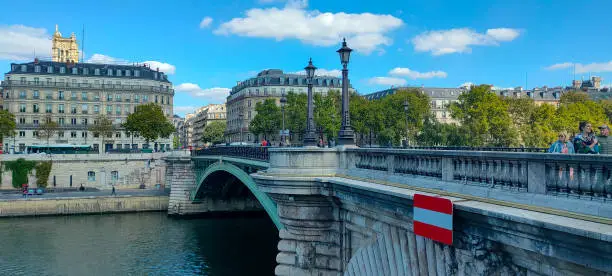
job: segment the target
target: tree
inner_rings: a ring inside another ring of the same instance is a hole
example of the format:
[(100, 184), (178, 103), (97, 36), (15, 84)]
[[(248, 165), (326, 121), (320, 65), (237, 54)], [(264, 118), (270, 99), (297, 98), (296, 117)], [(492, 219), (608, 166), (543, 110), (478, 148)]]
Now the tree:
[(54, 136), (57, 132), (59, 128), (59, 126), (56, 122), (52, 121), (52, 119), (50, 115), (49, 115), (45, 117), (43, 124), (40, 125), (37, 130), (38, 132), (38, 138), (46, 140), (47, 144), (48, 146), (50, 138)]
[(558, 131), (567, 131), (570, 135), (579, 133), (578, 126), (581, 121), (589, 121), (593, 126), (595, 128), (600, 125), (608, 122), (603, 106), (599, 103), (589, 100), (580, 101), (568, 100), (563, 101), (564, 97), (562, 95), (562, 101), (559, 108), (557, 109), (553, 124), (554, 129)]
[(255, 107), (255, 111), (258, 112), (250, 123), (249, 129), (253, 134), (258, 135), (263, 134), (265, 139), (268, 139), (268, 136), (278, 132), (280, 129), (282, 116), (280, 108), (276, 105), (276, 101), (273, 99), (267, 99), (263, 102), (258, 102)]
[(101, 140), (100, 148), (99, 149), (99, 153), (102, 153), (102, 149), (104, 144), (105, 138), (105, 137), (112, 136), (112, 135), (114, 128), (112, 124), (112, 121), (109, 119), (104, 115), (98, 115), (94, 121), (94, 125), (89, 128), (89, 132), (90, 130), (93, 134), (95, 136), (99, 136)]
[(286, 126), (290, 131), (290, 135), (293, 135), (293, 137), (298, 137), (305, 132), (307, 121), (307, 94), (299, 94), (292, 92), (290, 92), (286, 95), (287, 101), (285, 109), (286, 113)]
[(209, 124), (205, 126), (203, 131), (202, 138), (202, 142), (214, 144), (223, 142), (224, 138), (224, 134), (226, 127), (226, 122), (224, 121), (214, 121)]
[(181, 144), (180, 146), (180, 141), (178, 135), (175, 135), (173, 138), (173, 148), (176, 149), (180, 148)]
[[(382, 130), (378, 137), (379, 143), (384, 145), (391, 144), (398, 145), (404, 137), (413, 142), (422, 128), (426, 118), (430, 115), (430, 100), (428, 96), (416, 89), (403, 89), (398, 91), (394, 94), (380, 100), (381, 105), (376, 111), (382, 113)], [(408, 104), (408, 111), (404, 111), (404, 103), (406, 100)]]
[(154, 103), (149, 103), (147, 104), (137, 106), (135, 112), (129, 115), (126, 121), (123, 125), (127, 132), (131, 133), (132, 135), (136, 133), (143, 137), (147, 143), (154, 141), (160, 137), (165, 138), (169, 137), (175, 130), (174, 126), (165, 116), (161, 107)]
[(317, 93), (314, 96), (314, 119), (318, 127), (321, 127), (323, 132), (328, 139), (332, 139), (336, 137), (341, 126), (341, 103), (339, 90), (329, 90), (326, 96), (321, 95), (323, 94)]
[(508, 112), (508, 103), (504, 101), (494, 93), (490, 91), (490, 86), (486, 85), (480, 85), (478, 86), (472, 86), (469, 92), (460, 95), (457, 102), (451, 104), (450, 107), (452, 117), (460, 121), (462, 125), (468, 132), (471, 137), (468, 144), (470, 146), (517, 146), (517, 132), (513, 129), (510, 116)]
[(14, 131), (16, 127), (15, 116), (7, 110), (0, 110), (0, 142), (2, 142), (4, 137), (13, 136), (15, 135), (15, 131)]

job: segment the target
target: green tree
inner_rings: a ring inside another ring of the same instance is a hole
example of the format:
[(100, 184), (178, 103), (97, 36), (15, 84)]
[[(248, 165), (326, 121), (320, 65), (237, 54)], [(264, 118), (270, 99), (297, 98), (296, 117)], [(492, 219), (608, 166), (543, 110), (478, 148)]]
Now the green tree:
[(147, 104), (137, 106), (135, 112), (129, 115), (123, 126), (126, 130), (132, 134), (136, 133), (143, 137), (147, 143), (154, 141), (161, 137), (166, 138), (176, 131), (173, 125), (164, 114), (162, 108), (158, 105), (154, 103), (149, 103)]
[(517, 146), (517, 134), (515, 129), (513, 129), (511, 118), (508, 112), (508, 103), (504, 101), (494, 93), (490, 91), (490, 86), (486, 85), (481, 85), (477, 86), (472, 86), (468, 93), (464, 93), (459, 96), (458, 101), (450, 105), (451, 116), (459, 121), (471, 137), (468, 144), (470, 146)]
[(98, 135), (101, 141), (99, 151), (99, 153), (102, 153), (102, 149), (104, 144), (105, 138), (108, 137), (112, 136), (112, 135), (114, 128), (112, 124), (112, 121), (109, 119), (104, 115), (99, 115), (94, 119), (94, 123), (89, 129), (89, 131), (91, 131), (95, 138)]
[(276, 99), (267, 99), (263, 102), (258, 102), (255, 107), (255, 110), (257, 113), (251, 122), (250, 121), (249, 129), (253, 134), (258, 135), (263, 134), (265, 139), (268, 139), (268, 136), (278, 132), (281, 127), (281, 122), (282, 116), (280, 108), (276, 104)]
[(205, 126), (203, 131), (202, 138), (202, 142), (214, 144), (223, 142), (224, 138), (224, 134), (226, 127), (226, 122), (224, 121), (214, 121), (209, 124)]
[(306, 128), (307, 112), (307, 94), (299, 94), (292, 92), (290, 92), (286, 95), (287, 101), (285, 109), (286, 115), (286, 128), (290, 129), (290, 134), (294, 137), (299, 137), (299, 135), (304, 134)]
[[(408, 139), (408, 141), (414, 141), (422, 128), (426, 118), (430, 115), (430, 100), (428, 96), (416, 89), (404, 89), (398, 91), (394, 94), (386, 97), (380, 100), (381, 107), (375, 109), (382, 114), (382, 130), (378, 136), (379, 143), (385, 145), (390, 144), (399, 145), (403, 137)], [(405, 100), (408, 104), (408, 110), (403, 109)]]
[(326, 96), (319, 93), (316, 93), (313, 98), (315, 107), (314, 112), (314, 119), (317, 125), (322, 128), (323, 132), (328, 139), (332, 139), (336, 137), (341, 126), (341, 100), (339, 91), (335, 90), (329, 90)]
[(173, 136), (173, 148), (176, 149), (180, 148), (181, 147), (180, 142), (178, 135), (174, 135), (176, 136)]
[(51, 115), (47, 115), (49, 116), (46, 116), (43, 123), (37, 128), (38, 134), (38, 138), (46, 141), (48, 146), (50, 138), (54, 136), (57, 132), (59, 128), (59, 126), (56, 122), (52, 121)]
[(567, 131), (570, 135), (579, 133), (578, 126), (581, 121), (587, 121), (591, 123), (594, 128), (602, 124), (607, 123), (608, 120), (603, 107), (600, 103), (595, 102), (591, 100), (582, 100), (578, 101), (570, 100), (564, 100), (565, 95), (561, 97), (561, 103), (559, 107), (556, 111), (556, 115), (553, 121), (553, 128), (558, 131)]
[(381, 108), (382, 105), (380, 101), (369, 101), (356, 93), (352, 93), (350, 101), (350, 108), (351, 124), (356, 133), (367, 136), (371, 146), (373, 135), (377, 134), (381, 131), (383, 124), (383, 118)]
[(15, 131), (14, 131), (16, 127), (15, 116), (7, 110), (0, 110), (0, 142), (2, 142), (4, 137), (13, 136), (15, 135)]
[(600, 103), (604, 109), (604, 111), (607, 117), (608, 123), (612, 121), (612, 100), (606, 99), (607, 100), (602, 100)]

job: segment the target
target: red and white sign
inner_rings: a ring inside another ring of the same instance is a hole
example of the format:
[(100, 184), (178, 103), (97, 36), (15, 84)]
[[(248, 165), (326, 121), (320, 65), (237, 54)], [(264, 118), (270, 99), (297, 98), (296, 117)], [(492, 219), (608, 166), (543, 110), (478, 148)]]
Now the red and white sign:
[(428, 196), (420, 194), (415, 194), (413, 200), (414, 209), (413, 216), (413, 229), (415, 234), (421, 236), (449, 245), (452, 245), (453, 241), (453, 203), (448, 199), (437, 197)]

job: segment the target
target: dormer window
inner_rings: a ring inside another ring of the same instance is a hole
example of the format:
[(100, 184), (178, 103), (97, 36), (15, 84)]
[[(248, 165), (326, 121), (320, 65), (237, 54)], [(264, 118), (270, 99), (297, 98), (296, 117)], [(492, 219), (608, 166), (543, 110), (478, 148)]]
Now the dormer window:
[(52, 66), (48, 66), (47, 69), (47, 73), (53, 73), (53, 67)]
[(100, 75), (100, 70), (101, 69), (98, 68), (94, 69), (94, 75)]
[(121, 76), (122, 75), (122, 71), (119, 69), (117, 69), (116, 72), (116, 76)]
[(76, 74), (74, 75), (78, 74), (78, 68), (74, 67), (73, 69), (72, 67), (72, 74)]
[(125, 76), (129, 77), (131, 74), (131, 70), (127, 69), (129, 70), (125, 70)]
[(108, 77), (109, 76), (113, 76), (113, 69), (108, 69), (107, 72)]
[(83, 70), (83, 75), (88, 75), (88, 68), (83, 68), (83, 69), (82, 72)]
[(40, 73), (41, 71), (41, 66), (40, 65), (36, 65), (35, 67), (35, 71), (36, 73)]
[(66, 73), (66, 68), (64, 67), (60, 67), (60, 73), (62, 74)]
[(26, 72), (27, 70), (27, 66), (25, 65), (21, 65), (21, 72)]

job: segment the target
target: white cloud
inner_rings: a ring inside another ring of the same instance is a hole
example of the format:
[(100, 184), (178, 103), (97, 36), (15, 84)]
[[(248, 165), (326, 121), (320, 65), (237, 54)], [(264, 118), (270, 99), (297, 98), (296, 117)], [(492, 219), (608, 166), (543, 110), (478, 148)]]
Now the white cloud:
[(550, 70), (557, 70), (571, 68), (575, 66), (576, 73), (595, 73), (608, 72), (612, 72), (612, 61), (607, 62), (603, 62), (599, 63), (595, 62), (594, 63), (586, 64), (566, 62), (562, 63), (554, 64), (545, 68), (545, 69)]
[(382, 15), (367, 13), (356, 14), (321, 12), (317, 10), (306, 10), (307, 0), (289, 0), (284, 8), (251, 9), (246, 11), (245, 17), (234, 18), (227, 22), (222, 23), (213, 33), (220, 35), (228, 35), (233, 34), (248, 37), (273, 38), (279, 41), (287, 39), (297, 39), (304, 43), (319, 46), (339, 46), (341, 39), (345, 36), (350, 47), (364, 54), (369, 54), (383, 46), (392, 44), (392, 40), (387, 33), (403, 25), (402, 20), (391, 15)]
[[(341, 77), (342, 73), (341, 70), (337, 69), (327, 70), (328, 69), (317, 68), (317, 69), (315, 72), (315, 76), (326, 76), (337, 77)], [(307, 73), (303, 70), (299, 71), (293, 72), (290, 72), (290, 74), (295, 74), (304, 75)]]
[(191, 83), (183, 83), (175, 87), (175, 91), (178, 92), (187, 93), (194, 97), (202, 98), (206, 99), (210, 103), (224, 103), (231, 89), (227, 88), (223, 88), (217, 87), (212, 88), (202, 89), (199, 85)]
[(465, 88), (469, 88), (475, 85), (473, 84), (475, 83), (470, 82), (466, 82), (462, 84), (458, 87), (462, 88), (465, 87)]
[(175, 114), (183, 115), (188, 113), (192, 113), (199, 107), (193, 106), (175, 106), (174, 105), (173, 110)]
[(208, 17), (204, 17), (200, 23), (199, 26), (201, 29), (208, 28), (212, 22), (213, 20), (212, 18), (207, 16)]
[(430, 52), (435, 56), (454, 53), (470, 53), (472, 49), (469, 47), (474, 45), (489, 46), (498, 46), (500, 42), (505, 42), (514, 40), (520, 35), (520, 31), (516, 29), (505, 28), (489, 29), (483, 34), (467, 28), (456, 28), (458, 29), (442, 30), (425, 32), (413, 38), (411, 42), (413, 43), (416, 51), (425, 52)]
[(447, 77), (447, 73), (443, 71), (433, 71), (421, 73), (421, 72), (411, 70), (407, 68), (396, 67), (389, 72), (390, 75), (398, 77), (407, 77), (413, 79), (420, 79), (441, 78), (445, 78)]
[(380, 85), (391, 86), (402, 86), (407, 84), (407, 82), (405, 79), (392, 77), (373, 77), (368, 80), (369, 85), (370, 84)]
[(159, 68), (159, 71), (163, 72), (169, 75), (175, 74), (176, 68), (174, 65), (167, 63), (156, 61), (131, 62), (127, 60), (96, 53), (92, 55), (89, 59), (86, 60), (87, 63), (92, 63), (115, 64), (119, 65), (134, 64), (147, 64), (151, 69), (156, 70)]
[(568, 68), (573, 67), (573, 63), (567, 62), (563, 62), (565, 63), (560, 63), (554, 64), (545, 68), (547, 70), (555, 70), (564, 69)]
[(50, 56), (51, 44), (50, 36), (45, 28), (37, 28), (21, 25), (0, 25), (0, 59), (17, 61), (30, 60), (34, 60), (34, 51), (38, 57), (39, 56), (46, 58)]

